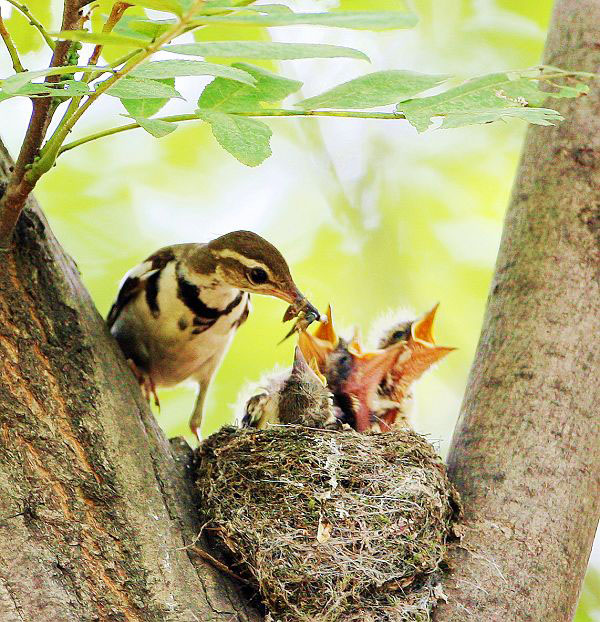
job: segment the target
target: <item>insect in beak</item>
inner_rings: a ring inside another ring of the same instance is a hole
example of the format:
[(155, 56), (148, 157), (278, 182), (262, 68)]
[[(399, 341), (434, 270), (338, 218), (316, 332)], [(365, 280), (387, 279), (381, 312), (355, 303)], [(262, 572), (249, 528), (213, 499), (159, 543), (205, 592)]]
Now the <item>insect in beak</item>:
[(312, 305), (300, 292), (297, 292), (297, 296), (293, 303), (287, 309), (283, 317), (283, 323), (297, 317), (297, 320), (291, 329), (279, 343), (281, 343), (295, 333), (303, 331), (316, 320), (327, 323), (327, 316), (320, 314), (317, 308)]

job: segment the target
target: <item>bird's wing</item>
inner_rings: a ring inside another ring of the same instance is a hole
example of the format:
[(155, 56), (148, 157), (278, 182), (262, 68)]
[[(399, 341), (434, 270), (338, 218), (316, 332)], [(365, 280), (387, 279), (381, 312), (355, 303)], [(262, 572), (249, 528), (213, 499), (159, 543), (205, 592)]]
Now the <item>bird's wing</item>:
[(124, 277), (120, 285), (116, 300), (113, 304), (107, 316), (107, 323), (109, 328), (111, 328), (125, 307), (141, 293), (145, 290), (147, 284), (150, 277), (160, 271), (170, 262), (176, 259), (181, 250), (184, 245), (175, 245), (161, 248), (141, 263), (130, 270)]

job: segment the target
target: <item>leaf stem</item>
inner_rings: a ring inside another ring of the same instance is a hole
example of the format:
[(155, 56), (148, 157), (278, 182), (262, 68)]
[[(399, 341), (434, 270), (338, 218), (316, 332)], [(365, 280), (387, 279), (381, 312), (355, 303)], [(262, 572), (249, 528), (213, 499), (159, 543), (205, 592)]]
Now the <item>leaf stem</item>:
[(17, 73), (21, 73), (25, 71), (25, 69), (22, 64), (20, 60), (18, 52), (10, 34), (6, 28), (0, 12), (0, 35), (4, 42), (11, 59), (14, 71)]
[[(133, 5), (123, 2), (117, 2), (112, 8), (111, 12), (102, 30), (103, 33), (110, 33), (114, 27), (122, 17), (126, 9)], [(78, 109), (83, 96), (72, 98), (55, 132), (55, 134), (61, 130)], [(96, 66), (103, 47), (102, 45), (96, 45), (87, 63), (88, 66)], [(89, 84), (97, 77), (106, 72), (104, 70), (82, 76), (82, 82)]]
[[(115, 26), (119, 21), (127, 9), (133, 5), (125, 2), (116, 2), (113, 6), (110, 14), (105, 24), (103, 25), (102, 32), (106, 34), (111, 32)], [(104, 46), (99, 44), (94, 47), (93, 52), (88, 62), (89, 65), (96, 65)]]
[(31, 13), (28, 8), (25, 4), (21, 4), (15, 0), (7, 0), (7, 2), (13, 6), (23, 14), (28, 20), (30, 25), (37, 29), (50, 49), (54, 51), (56, 45), (55, 43), (43, 26)]
[[(357, 111), (333, 110), (300, 111), (284, 109), (266, 109), (261, 111), (229, 113), (240, 116), (253, 117), (319, 117), (360, 118), (370, 119), (399, 120), (405, 119), (404, 115), (400, 113), (369, 112)], [(104, 130), (71, 142), (61, 147), (57, 154), (60, 155), (74, 148), (98, 139), (142, 127), (136, 122)], [(189, 121), (200, 120), (196, 114), (180, 114), (160, 117), (155, 120), (175, 123)]]

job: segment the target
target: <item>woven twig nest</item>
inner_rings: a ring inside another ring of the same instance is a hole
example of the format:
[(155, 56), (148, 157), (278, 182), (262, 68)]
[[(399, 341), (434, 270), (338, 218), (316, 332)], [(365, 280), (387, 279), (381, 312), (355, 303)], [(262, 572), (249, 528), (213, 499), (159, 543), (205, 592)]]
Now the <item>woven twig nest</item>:
[(259, 431), (225, 428), (205, 441), (198, 452), (197, 484), (200, 494), (200, 510), (210, 538), (228, 557), (233, 568), (255, 585), (272, 619), (284, 622), (370, 622), (423, 622), (430, 619), (430, 611), (440, 595), (439, 568), (457, 505), (457, 496), (447, 479), (445, 469), (431, 445), (421, 436), (407, 429), (383, 434), (358, 434), (353, 431), (330, 431), (288, 426)]

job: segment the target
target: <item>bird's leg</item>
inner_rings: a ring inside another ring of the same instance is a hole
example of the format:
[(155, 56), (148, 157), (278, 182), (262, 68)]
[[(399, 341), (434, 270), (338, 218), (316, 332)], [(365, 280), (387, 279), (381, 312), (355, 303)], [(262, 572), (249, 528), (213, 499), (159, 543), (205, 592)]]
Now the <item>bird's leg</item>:
[(194, 409), (189, 424), (190, 429), (198, 439), (199, 442), (202, 442), (202, 439), (200, 430), (202, 421), (204, 404), (208, 386), (210, 382), (210, 378), (207, 380), (198, 380), (198, 392)]
[(132, 359), (127, 359), (127, 362), (142, 390), (145, 399), (149, 401), (153, 396), (155, 405), (160, 409), (160, 402), (156, 390), (156, 386), (151, 376), (139, 369)]

